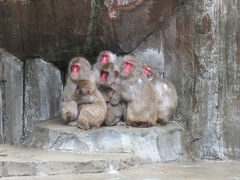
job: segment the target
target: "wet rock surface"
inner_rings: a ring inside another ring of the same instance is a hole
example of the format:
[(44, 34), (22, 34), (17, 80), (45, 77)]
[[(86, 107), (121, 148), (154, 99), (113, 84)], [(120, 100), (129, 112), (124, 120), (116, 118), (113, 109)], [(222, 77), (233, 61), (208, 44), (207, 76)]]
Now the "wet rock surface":
[(50, 152), (42, 150), (31, 148), (27, 148), (19, 146), (0, 145), (0, 161), (1, 177), (18, 176), (45, 176), (63, 174), (70, 174), (89, 173), (104, 172), (112, 170), (119, 170), (128, 167), (132, 164), (132, 158), (131, 154), (127, 153), (98, 154), (86, 155), (75, 153), (54, 152)]
[(170, 161), (174, 160), (183, 159), (185, 153), (183, 143), (183, 129), (176, 124), (173, 123), (163, 127), (141, 128), (136, 128), (121, 126), (107, 127), (103, 127), (86, 131), (81, 130), (75, 127), (65, 125), (58, 119), (54, 119), (39, 123), (37, 131), (31, 134), (23, 143), (25, 146), (34, 147), (52, 150), (56, 150), (86, 153), (117, 153), (132, 152), (134, 153), (135, 161), (139, 163), (153, 163)]
[(56, 67), (50, 63), (48, 63), (41, 59), (30, 59), (25, 62), (25, 87), (24, 110), (24, 122), (25, 132), (27, 133), (31, 131), (35, 130), (37, 122), (56, 117), (60, 116), (60, 109), (61, 95), (63, 88), (60, 71)]
[(19, 59), (0, 48), (0, 65), (1, 67), (0, 76), (0, 121), (1, 135), (0, 135), (2, 143), (11, 143), (18, 144), (23, 134), (23, 120), (22, 122), (23, 114), (23, 81), (24, 77), (23, 70), (23, 63)]

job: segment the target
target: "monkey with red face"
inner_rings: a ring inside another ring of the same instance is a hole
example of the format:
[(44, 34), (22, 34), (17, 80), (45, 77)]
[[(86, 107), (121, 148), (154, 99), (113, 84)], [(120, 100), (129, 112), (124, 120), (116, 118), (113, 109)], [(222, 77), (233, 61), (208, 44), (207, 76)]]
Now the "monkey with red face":
[(143, 66), (143, 71), (145, 75), (151, 82), (155, 88), (157, 92), (158, 104), (158, 121), (156, 121), (162, 125), (164, 125), (169, 121), (176, 111), (176, 110), (178, 103), (178, 99), (176, 90), (173, 84), (169, 81), (165, 79), (161, 79), (159, 76), (157, 71), (156, 68), (151, 65), (148, 64)]
[(113, 53), (110, 51), (102, 51), (101, 53), (100, 51), (99, 57), (98, 55), (97, 61), (93, 66), (93, 70), (97, 83), (97, 85), (100, 81), (101, 70), (102, 70), (104, 65), (110, 62), (114, 64), (117, 59), (117, 56)]
[(142, 67), (138, 59), (133, 56), (128, 55), (123, 57), (121, 66), (120, 67), (120, 82), (121, 86), (120, 95), (123, 101), (127, 103), (126, 117), (128, 125), (136, 127), (149, 127), (155, 125), (158, 117), (158, 111), (157, 106), (158, 104), (156, 92), (154, 88), (150, 82), (145, 76), (142, 70)]
[(77, 103), (75, 98), (76, 96), (78, 83), (83, 80), (87, 80), (93, 83), (97, 82), (96, 81), (94, 76), (92, 72), (91, 71), (91, 67), (89, 63), (85, 58), (81, 57), (76, 57), (71, 60), (69, 64), (68, 70), (68, 74), (66, 84), (63, 91), (62, 96), (61, 110), (62, 118), (65, 123), (68, 123), (77, 119), (79, 114), (78, 107), (78, 103)]
[(113, 63), (109, 62), (103, 66), (103, 70), (101, 71), (100, 86), (106, 91), (109, 98), (109, 100), (107, 103), (108, 110), (105, 122), (105, 125), (125, 125), (125, 122), (121, 121), (123, 120), (124, 105), (125, 106), (124, 102), (121, 101), (120, 92), (120, 80), (118, 76), (119, 73)]

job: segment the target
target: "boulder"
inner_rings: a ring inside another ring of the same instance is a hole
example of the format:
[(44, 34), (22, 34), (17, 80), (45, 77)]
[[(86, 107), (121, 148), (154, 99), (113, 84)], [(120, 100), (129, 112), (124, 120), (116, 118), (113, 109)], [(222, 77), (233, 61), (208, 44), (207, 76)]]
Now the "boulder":
[(60, 107), (61, 95), (63, 88), (60, 71), (56, 67), (50, 63), (48, 63), (41, 59), (35, 58), (37, 59), (30, 59), (25, 62), (25, 87), (24, 110), (24, 124), (25, 132), (31, 131), (35, 129), (37, 122), (50, 119), (56, 117), (60, 115)]
[(20, 140), (23, 135), (23, 120), (22, 122), (23, 114), (23, 85), (24, 72), (23, 63), (19, 59), (0, 48), (0, 65), (1, 69), (0, 74), (0, 119), (1, 135), (0, 135), (2, 143), (8, 143), (19, 144)]

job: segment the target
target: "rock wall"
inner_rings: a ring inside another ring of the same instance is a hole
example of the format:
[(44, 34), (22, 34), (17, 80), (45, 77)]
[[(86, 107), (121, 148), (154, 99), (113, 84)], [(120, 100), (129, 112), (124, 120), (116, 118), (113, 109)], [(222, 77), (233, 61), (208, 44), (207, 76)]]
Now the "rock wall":
[(0, 113), (1, 141), (3, 143), (13, 143), (15, 144), (19, 142), (23, 134), (23, 120), (22, 122), (23, 114), (23, 64), (20, 60), (8, 53), (1, 49), (0, 50), (0, 58), (1, 56), (0, 62), (1, 70), (0, 75), (1, 73), (1, 88), (0, 109), (1, 115)]
[(175, 120), (184, 124), (189, 133), (186, 137), (186, 144), (189, 151), (190, 155), (203, 159), (240, 159), (240, 146), (238, 141), (240, 116), (238, 111), (240, 103), (239, 75), (240, 73), (239, 61), (240, 57), (238, 48), (239, 44), (239, 32), (240, 28), (239, 24), (240, 4), (236, 1), (229, 2), (204, 0), (205, 1), (185, 1), (185, 5), (176, 11), (170, 16), (164, 19), (157, 30), (143, 43), (132, 53), (137, 56), (145, 62), (149, 62), (160, 65), (159, 70), (164, 72), (166, 78), (172, 81), (177, 88), (179, 99), (179, 105)]
[[(19, 1), (9, 1), (0, 1), (0, 47), (5, 47), (13, 54), (23, 58), (31, 56), (45, 57), (59, 66), (65, 69), (70, 58), (77, 55), (86, 55), (94, 59), (100, 50), (109, 49), (121, 55), (128, 53), (135, 54), (142, 62), (149, 62), (157, 66), (160, 72), (176, 86), (179, 98), (179, 105), (174, 120), (183, 125), (188, 132), (186, 136), (186, 146), (191, 156), (203, 159), (240, 159), (240, 144), (238, 140), (240, 133), (240, 118), (239, 114), (240, 102), (240, 55), (239, 51), (240, 43), (240, 3), (236, 0), (231, 1), (211, 0), (121, 0), (107, 0), (75, 1), (53, 1), (47, 0), (33, 1), (29, 0)], [(4, 83), (1, 83), (2, 88)]]
[(51, 64), (46, 62), (41, 59), (30, 59), (25, 62), (25, 95), (24, 99), (25, 101), (24, 116), (25, 132), (29, 131), (34, 130), (37, 123), (35, 122), (51, 119), (59, 116), (60, 109), (61, 95), (63, 89), (60, 71), (56, 67)]
[(39, 59), (30, 60), (25, 62), (25, 64), (15, 57), (2, 49), (0, 49), (0, 83), (0, 124), (1, 132), (0, 137), (2, 143), (19, 144), (22, 137), (34, 129), (38, 121), (50, 119), (59, 116), (59, 110), (62, 88), (62, 84), (60, 72), (58, 69), (51, 64)]

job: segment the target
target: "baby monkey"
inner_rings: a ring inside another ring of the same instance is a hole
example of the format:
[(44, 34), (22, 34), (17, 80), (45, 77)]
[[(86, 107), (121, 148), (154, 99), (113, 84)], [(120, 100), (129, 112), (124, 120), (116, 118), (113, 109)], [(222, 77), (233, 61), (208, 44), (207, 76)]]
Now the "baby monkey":
[(78, 82), (78, 87), (76, 91), (75, 100), (78, 104), (79, 115), (77, 120), (73, 122), (69, 123), (69, 125), (76, 125), (80, 128), (84, 130), (87, 130), (92, 128), (95, 127), (97, 128), (101, 126), (106, 118), (107, 108), (105, 101), (102, 95), (93, 82), (86, 80)]

